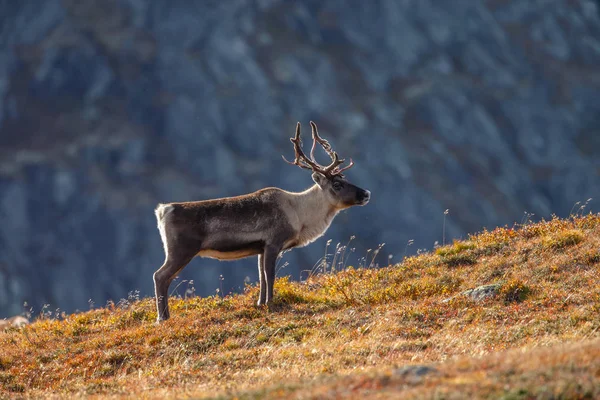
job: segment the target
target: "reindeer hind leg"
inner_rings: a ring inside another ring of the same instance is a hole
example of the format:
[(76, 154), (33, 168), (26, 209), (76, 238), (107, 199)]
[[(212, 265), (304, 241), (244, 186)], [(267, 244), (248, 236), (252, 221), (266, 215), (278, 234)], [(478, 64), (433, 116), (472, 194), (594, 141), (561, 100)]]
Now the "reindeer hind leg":
[(180, 272), (191, 260), (195, 254), (191, 254), (174, 255), (170, 254), (167, 258), (162, 266), (153, 275), (155, 290), (155, 294), (157, 306), (157, 322), (169, 319), (170, 315), (168, 305), (168, 291), (170, 284), (173, 280)]
[(167, 214), (172, 210), (172, 206), (166, 206), (160, 205), (156, 212), (158, 227), (164, 247), (165, 255), (165, 262), (153, 275), (157, 308), (157, 322), (169, 319), (170, 315), (168, 305), (168, 289), (170, 284), (175, 277), (191, 260), (197, 253), (197, 251), (200, 247), (200, 243), (195, 243), (182, 237), (176, 230), (168, 226), (168, 218)]

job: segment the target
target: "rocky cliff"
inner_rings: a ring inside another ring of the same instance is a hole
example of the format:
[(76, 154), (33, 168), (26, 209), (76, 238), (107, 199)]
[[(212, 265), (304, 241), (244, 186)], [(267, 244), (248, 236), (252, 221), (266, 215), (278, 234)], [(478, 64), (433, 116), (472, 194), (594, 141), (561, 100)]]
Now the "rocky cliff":
[[(297, 277), (323, 254), (327, 237), (343, 243), (356, 234), (354, 265), (366, 250), (384, 242), (380, 263), (391, 253), (400, 259), (410, 238), (415, 240), (412, 250), (441, 241), (444, 210), (451, 209), (446, 221), (446, 240), (486, 227), (520, 222), (525, 211), (540, 216), (567, 215), (576, 202), (597, 197), (600, 186), (600, 25), (598, 6), (594, 1), (541, 0), (379, 1), (283, 1), (84, 0), (0, 1), (0, 317), (21, 312), (25, 300), (38, 311), (43, 303), (69, 311), (88, 308), (88, 298), (100, 304), (139, 289), (144, 296), (152, 294), (152, 273), (164, 260), (153, 214), (155, 203), (237, 195), (271, 185), (297, 191), (312, 184), (308, 172), (283, 164), (280, 154), (292, 155), (289, 139), (297, 122), (317, 121), (321, 132), (344, 157), (352, 157), (357, 165), (347, 174), (352, 181), (374, 192), (371, 204), (339, 215), (325, 238), (309, 247), (284, 255), (290, 263), (282, 272)], [(231, 263), (195, 259), (184, 274), (202, 295), (241, 286), (245, 277), (256, 280), (254, 259)]]

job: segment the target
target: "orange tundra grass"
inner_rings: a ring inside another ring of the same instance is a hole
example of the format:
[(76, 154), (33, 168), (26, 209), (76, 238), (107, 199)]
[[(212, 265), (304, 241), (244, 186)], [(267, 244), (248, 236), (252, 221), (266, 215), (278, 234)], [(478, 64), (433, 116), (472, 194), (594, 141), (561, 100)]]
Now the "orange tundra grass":
[[(0, 332), (0, 398), (126, 395), (151, 398), (215, 396), (325, 398), (386, 396), (400, 398), (464, 395), (483, 398), (503, 396), (585, 398), (600, 398), (600, 216), (592, 214), (568, 219), (554, 219), (513, 229), (499, 227), (381, 269), (357, 269), (350, 267), (340, 272), (313, 276), (305, 282), (295, 283), (285, 278), (277, 279), (275, 303), (269, 308), (256, 306), (257, 285), (248, 286), (243, 294), (171, 300), (174, 317), (156, 327), (155, 303), (150, 298), (66, 316), (64, 320), (39, 318), (30, 325)], [(498, 295), (478, 302), (460, 294), (464, 291), (487, 284), (499, 284)], [(436, 371), (421, 378), (394, 374), (396, 367), (423, 363)]]

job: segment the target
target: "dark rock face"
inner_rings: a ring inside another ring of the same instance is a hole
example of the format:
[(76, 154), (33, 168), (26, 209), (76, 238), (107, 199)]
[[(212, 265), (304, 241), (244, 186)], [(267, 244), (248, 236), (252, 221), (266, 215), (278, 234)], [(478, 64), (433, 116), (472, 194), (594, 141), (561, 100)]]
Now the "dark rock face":
[[(292, 155), (290, 142), (296, 121), (317, 121), (321, 132), (344, 157), (352, 157), (356, 164), (347, 176), (374, 194), (370, 205), (340, 214), (323, 240), (284, 256), (291, 264), (282, 271), (296, 277), (322, 255), (326, 238), (344, 242), (354, 234), (357, 253), (385, 241), (381, 264), (389, 253), (401, 257), (408, 239), (415, 239), (415, 247), (429, 247), (442, 236), (443, 210), (450, 209), (446, 225), (446, 238), (520, 220), (525, 210), (541, 216), (568, 214), (574, 202), (597, 196), (600, 183), (600, 20), (596, 1), (555, 1), (479, 0), (444, 2), (429, 0), (356, 2), (351, 8), (346, 1), (242, 1), (44, 0), (0, 1), (0, 317), (21, 312), (24, 300), (38, 309), (44, 302), (68, 311), (87, 308), (88, 298), (101, 305), (109, 298), (118, 300), (137, 288), (145, 295), (152, 294), (152, 274), (163, 262), (162, 248), (152, 212), (156, 203), (230, 196), (272, 185), (298, 191), (312, 184), (308, 172), (284, 164), (279, 155)], [(213, 294), (222, 273), (224, 290), (241, 286), (245, 276), (256, 279), (256, 261), (250, 259), (232, 264), (196, 259), (183, 275), (194, 280), (199, 295)]]

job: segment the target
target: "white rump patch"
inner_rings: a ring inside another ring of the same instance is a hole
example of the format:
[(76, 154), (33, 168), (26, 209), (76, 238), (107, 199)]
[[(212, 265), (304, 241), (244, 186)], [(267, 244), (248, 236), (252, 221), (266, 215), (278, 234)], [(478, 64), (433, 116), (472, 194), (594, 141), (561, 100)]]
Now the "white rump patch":
[(168, 251), (166, 234), (165, 223), (165, 216), (172, 211), (174, 207), (169, 204), (159, 204), (155, 210), (155, 214), (157, 219), (157, 226), (160, 233), (161, 238), (165, 254), (165, 260), (168, 259)]
[(160, 225), (161, 220), (164, 219), (165, 215), (172, 211), (174, 207), (170, 204), (160, 204), (156, 207), (155, 212), (156, 218)]

